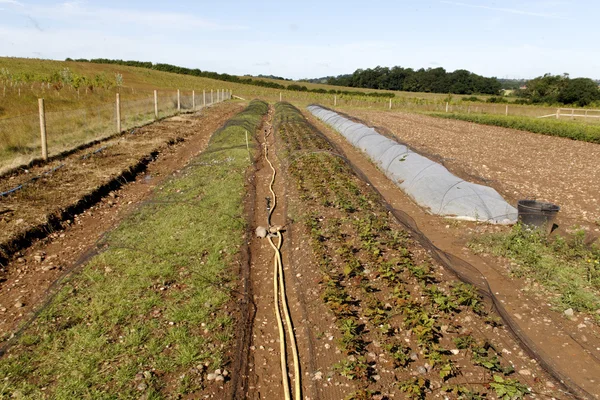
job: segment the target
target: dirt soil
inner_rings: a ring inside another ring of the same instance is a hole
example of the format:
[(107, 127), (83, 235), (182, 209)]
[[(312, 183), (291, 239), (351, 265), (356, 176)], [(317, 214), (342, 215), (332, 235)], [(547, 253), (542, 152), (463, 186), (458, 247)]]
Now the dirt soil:
[(558, 223), (569, 227), (576, 224), (591, 225), (596, 232), (600, 231), (600, 166), (600, 146), (596, 144), (498, 127), (481, 125), (468, 122), (442, 119), (422, 115), (397, 112), (352, 109), (349, 113), (376, 127), (382, 127), (402, 141), (425, 155), (433, 155), (455, 174), (465, 178), (480, 177), (486, 185), (492, 186), (514, 205), (519, 199), (532, 198), (557, 204), (561, 207)]
[[(528, 289), (525, 281), (508, 277), (503, 267), (496, 258), (474, 255), (465, 245), (471, 235), (476, 234), (482, 230), (482, 225), (473, 223), (452, 221), (428, 214), (385, 177), (363, 154), (348, 143), (335, 131), (305, 111), (305, 116), (331, 140), (383, 196), (392, 207), (407, 214), (435, 246), (468, 262), (480, 271), (486, 278), (493, 292), (511, 315), (511, 319), (519, 331), (531, 339), (536, 351), (549, 360), (550, 365), (596, 398), (600, 397), (600, 331), (590, 318), (576, 317), (569, 320), (559, 313), (552, 311), (542, 295)], [(501, 175), (503, 164), (494, 164), (486, 158), (483, 166), (483, 158), (474, 158), (488, 154), (491, 159), (501, 163), (500, 154), (508, 155), (507, 147), (511, 147), (523, 157), (527, 152), (518, 145), (515, 137), (497, 148), (484, 143), (489, 140), (495, 142), (505, 135), (526, 135), (522, 142), (533, 146), (536, 139), (562, 142), (563, 148), (594, 145), (504, 129), (474, 126), (461, 122), (457, 124), (472, 130), (475, 140), (467, 146), (477, 149), (472, 153), (464, 151), (467, 138), (461, 137), (459, 127), (446, 128), (446, 121), (415, 115), (370, 111), (352, 111), (351, 116), (363, 117), (373, 125), (386, 127), (388, 133), (398, 133), (400, 139), (417, 149), (430, 154), (439, 150), (448, 167), (456, 166), (464, 173), (481, 174), (493, 168)], [(524, 188), (532, 178), (528, 176), (513, 175), (509, 183)], [(600, 192), (588, 191), (588, 186), (580, 182), (580, 193), (584, 191), (591, 200), (596, 198)], [(591, 163), (592, 156), (581, 154), (590, 169), (598, 173), (598, 166)], [(577, 214), (578, 209), (570, 211), (580, 219), (591, 214)], [(576, 179), (584, 179), (581, 170), (575, 169)], [(506, 171), (518, 168), (515, 163), (506, 166)], [(485, 226), (485, 230), (498, 230), (503, 228)], [(456, 138), (457, 142), (452, 145), (450, 137)], [(591, 148), (600, 156), (600, 149)], [(538, 183), (535, 188), (547, 188)], [(554, 144), (554, 150), (558, 152), (558, 144)], [(493, 185), (498, 191), (503, 188)], [(455, 121), (447, 121), (453, 126)], [(573, 182), (563, 182), (568, 186)], [(449, 161), (451, 155), (456, 158)], [(565, 162), (562, 158), (556, 162)]]
[[(93, 250), (98, 240), (151, 194), (153, 189), (165, 179), (183, 168), (188, 162), (205, 148), (212, 133), (243, 108), (241, 103), (224, 103), (199, 112), (167, 119), (140, 129), (131, 135), (101, 144), (96, 147), (110, 146), (104, 151), (84, 160), (81, 153), (74, 154), (61, 162), (67, 166), (30, 185), (26, 192), (0, 199), (0, 210), (10, 210), (10, 216), (0, 215), (5, 219), (0, 223), (3, 241), (11, 233), (16, 234), (18, 229), (7, 229), (7, 226), (18, 226), (45, 220), (48, 214), (79, 200), (81, 195), (94, 190), (93, 184), (102, 185), (114, 175), (155, 151), (153, 159), (131, 183), (111, 192), (88, 209), (71, 220), (64, 221), (61, 228), (18, 253), (8, 265), (3, 266), (0, 284), (0, 331), (3, 341), (7, 339), (15, 329), (30, 317), (39, 304), (45, 299), (54, 282), (80, 264), (88, 251)], [(52, 167), (47, 166), (38, 168), (17, 176), (6, 178), (0, 182), (0, 187), (4, 188), (22, 180), (30, 175), (35, 175)], [(49, 203), (37, 201), (27, 193), (36, 193), (43, 190), (55, 201)], [(71, 172), (75, 173), (81, 180), (69, 178)], [(89, 149), (83, 154), (88, 154), (95, 149)]]
[[(290, 221), (288, 209), (298, 207), (299, 199), (287, 177), (276, 150), (275, 140), (271, 125), (273, 110), (272, 106), (258, 138), (262, 150), (256, 163), (255, 184), (255, 211), (252, 228), (267, 226), (267, 197), (271, 205), (273, 200), (268, 186), (273, 172), (264, 157), (263, 143), (267, 142), (269, 158), (277, 172), (274, 188), (278, 200), (271, 219), (273, 225), (285, 225), (284, 240), (282, 250), (287, 299), (298, 345), (303, 399), (342, 399), (351, 385), (340, 378), (327, 376), (332, 366), (342, 358), (333, 341), (334, 319), (322, 302), (317, 288), (319, 277), (317, 264), (311, 256), (311, 251), (303, 227)], [(246, 399), (278, 399), (283, 397), (280, 361), (280, 341), (274, 308), (273, 287), (273, 262), (274, 252), (267, 240), (254, 236), (250, 242), (250, 272), (256, 312), (252, 329), (249, 370), (250, 382)], [(287, 361), (290, 385), (293, 389), (293, 363), (286, 330), (286, 340), (288, 344)]]

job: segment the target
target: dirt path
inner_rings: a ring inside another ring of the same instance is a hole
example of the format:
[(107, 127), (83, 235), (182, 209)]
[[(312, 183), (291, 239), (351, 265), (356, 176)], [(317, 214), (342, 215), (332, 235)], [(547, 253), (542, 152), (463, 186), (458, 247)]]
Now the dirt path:
[(133, 210), (151, 193), (153, 189), (173, 173), (181, 169), (195, 156), (205, 148), (212, 133), (243, 107), (239, 104), (228, 104), (195, 114), (191, 114), (173, 118), (144, 128), (148, 135), (159, 134), (170, 129), (171, 134), (186, 136), (185, 140), (170, 147), (166, 147), (136, 180), (111, 193), (91, 208), (64, 224), (64, 229), (53, 233), (45, 239), (36, 242), (5, 267), (0, 287), (0, 332), (5, 340), (25, 320), (29, 317), (39, 303), (44, 300), (53, 282), (83, 261), (87, 251), (93, 249), (96, 242), (109, 230)]
[(600, 362), (600, 341), (597, 329), (591, 321), (581, 320), (567, 321), (559, 314), (549, 310), (543, 298), (535, 297), (525, 293), (521, 282), (508, 278), (499, 273), (503, 269), (491, 260), (474, 255), (465, 246), (467, 237), (472, 234), (476, 225), (467, 223), (449, 223), (441, 218), (427, 214), (394, 185), (362, 154), (330, 128), (305, 111), (308, 119), (325, 133), (327, 137), (337, 145), (360, 171), (367, 176), (371, 183), (383, 196), (391, 206), (408, 214), (415, 222), (420, 230), (439, 248), (463, 259), (477, 268), (488, 280), (492, 290), (513, 316), (513, 321), (534, 343), (542, 354), (550, 360), (554, 368), (591, 394), (600, 397)]
[(472, 176), (481, 177), (486, 184), (492, 186), (515, 205), (518, 199), (535, 198), (560, 205), (559, 224), (570, 226), (577, 224), (590, 224), (596, 232), (600, 231), (600, 167), (600, 145), (498, 127), (480, 125), (462, 121), (447, 120), (414, 114), (353, 109), (346, 112), (375, 126), (385, 128), (399, 139), (424, 154), (434, 155), (453, 172), (466, 178)]
[[(275, 134), (271, 128), (272, 107), (268, 118), (265, 122), (259, 140), (261, 147), (265, 139), (265, 133), (271, 161), (277, 172), (274, 188), (278, 202), (271, 219), (273, 225), (285, 225), (284, 238), (282, 249), (286, 292), (298, 348), (301, 368), (302, 392), (304, 399), (342, 399), (350, 385), (333, 376), (332, 366), (342, 358), (333, 341), (334, 319), (322, 303), (317, 286), (320, 278), (317, 264), (313, 258), (303, 226), (289, 218), (300, 201), (297, 194), (287, 183), (285, 164), (278, 156)], [(250, 381), (247, 399), (283, 399), (283, 389), (280, 362), (280, 343), (274, 308), (273, 289), (273, 250), (267, 240), (253, 237), (250, 243), (251, 260), (250, 265), (252, 288), (256, 309), (250, 351)], [(267, 225), (268, 204), (272, 204), (272, 196), (269, 190), (272, 171), (261, 152), (255, 175), (255, 210), (253, 228)], [(287, 364), (290, 386), (293, 392), (293, 363), (286, 330), (287, 354)]]

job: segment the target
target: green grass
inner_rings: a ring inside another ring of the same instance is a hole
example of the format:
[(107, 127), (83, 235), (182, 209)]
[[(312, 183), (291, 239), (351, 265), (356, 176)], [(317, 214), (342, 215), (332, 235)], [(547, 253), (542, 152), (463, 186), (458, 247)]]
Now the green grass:
[[(194, 160), (181, 174), (158, 189), (152, 198), (104, 239), (106, 249), (94, 258), (76, 275), (69, 277), (49, 305), (0, 361), (0, 397), (5, 398), (44, 398), (63, 399), (86, 398), (136, 398), (143, 394), (149, 399), (172, 397), (177, 393), (184, 395), (202, 389), (206, 372), (202, 366), (208, 364), (208, 370), (226, 367), (227, 352), (231, 350), (236, 326), (225, 305), (234, 308), (239, 252), (245, 230), (243, 211), (245, 172), (250, 164), (244, 130), (254, 133), (268, 107), (264, 102), (252, 102), (248, 109), (234, 117), (227, 126), (214, 135), (206, 151)], [(148, 387), (142, 391), (136, 389), (140, 382)]]
[(479, 114), (447, 113), (427, 113), (427, 115), (442, 118), (466, 121), (482, 124), (522, 130), (545, 135), (562, 137), (582, 141), (600, 144), (600, 125), (591, 125), (579, 122), (564, 121), (551, 119), (542, 119), (520, 116), (507, 116), (501, 115)]
[(479, 253), (490, 253), (496, 256), (504, 257), (512, 261), (511, 272), (515, 276), (532, 278), (544, 287), (551, 295), (551, 301), (559, 311), (571, 308), (577, 311), (593, 314), (600, 323), (600, 317), (596, 312), (600, 307), (600, 248), (596, 244), (589, 245), (584, 242), (585, 232), (581, 230), (574, 233), (567, 237), (558, 236), (549, 240), (541, 231), (531, 231), (518, 224), (506, 233), (495, 233), (477, 237), (470, 242), (469, 246)]

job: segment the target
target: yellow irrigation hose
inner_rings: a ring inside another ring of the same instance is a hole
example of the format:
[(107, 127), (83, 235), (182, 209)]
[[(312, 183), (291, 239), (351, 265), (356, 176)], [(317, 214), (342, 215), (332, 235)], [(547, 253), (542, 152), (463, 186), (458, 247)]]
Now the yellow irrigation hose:
[[(275, 309), (280, 336), (281, 362), (282, 375), (284, 387), (285, 400), (290, 400), (290, 394), (288, 382), (286, 356), (285, 336), (283, 330), (278, 295), (280, 295), (281, 301), (281, 307), (283, 307), (290, 344), (292, 351), (294, 366), (295, 400), (301, 400), (301, 386), (298, 350), (286, 296), (285, 282), (283, 272), (283, 266), (281, 253), (282, 237), (281, 232), (277, 230), (278, 243), (277, 246), (273, 243), (272, 238), (268, 237), (269, 242), (275, 252), (274, 261), (274, 297)], [(268, 215), (268, 226), (271, 227), (271, 216), (277, 204), (277, 198), (273, 188), (276, 175), (276, 171), (273, 165), (268, 158), (268, 149), (266, 141), (268, 134), (265, 134), (265, 139), (264, 148), (265, 158), (271, 168), (273, 173), (269, 188), (273, 197), (273, 204)]]
[[(278, 280), (277, 278), (279, 265), (278, 264), (277, 256), (275, 256), (274, 263), (274, 293), (275, 311), (278, 327), (280, 339), (281, 370), (282, 374), (282, 380), (284, 391), (285, 400), (290, 400), (290, 390), (288, 381), (288, 377), (286, 357), (286, 351), (285, 338), (282, 319), (281, 314), (279, 309), (278, 296), (279, 295)], [(274, 246), (270, 238), (269, 239), (272, 246)]]

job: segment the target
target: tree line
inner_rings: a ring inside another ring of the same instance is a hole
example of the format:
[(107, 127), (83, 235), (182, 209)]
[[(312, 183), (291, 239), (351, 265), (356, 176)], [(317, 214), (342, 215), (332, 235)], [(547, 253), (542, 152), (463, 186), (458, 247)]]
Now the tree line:
[(600, 90), (597, 82), (588, 78), (570, 78), (568, 74), (558, 75), (553, 75), (548, 73), (542, 76), (529, 80), (524, 88), (515, 91), (515, 95), (524, 99), (528, 102), (534, 104), (544, 103), (545, 104), (573, 104), (583, 107), (596, 102), (600, 102)]
[(487, 78), (463, 69), (448, 73), (444, 68), (433, 68), (415, 70), (398, 66), (392, 68), (377, 66), (376, 68), (358, 69), (352, 74), (342, 75), (326, 78), (326, 83), (332, 85), (385, 90), (393, 90), (413, 92), (447, 93), (458, 94), (486, 94), (495, 95), (499, 94), (502, 85), (496, 77)]
[(223, 73), (219, 73), (207, 71), (203, 71), (199, 69), (193, 69), (162, 63), (157, 63), (127, 60), (96, 58), (98, 59), (75, 59), (67, 58), (66, 61), (84, 62), (102, 64), (113, 64), (143, 68), (161, 71), (207, 78), (229, 82), (252, 85), (283, 90), (319, 93), (354, 95), (377, 97), (395, 97), (394, 93), (368, 92), (340, 90), (310, 89), (303, 85), (295, 84), (285, 85), (274, 82), (266, 81), (259, 79), (254, 79), (247, 77), (240, 77)]

